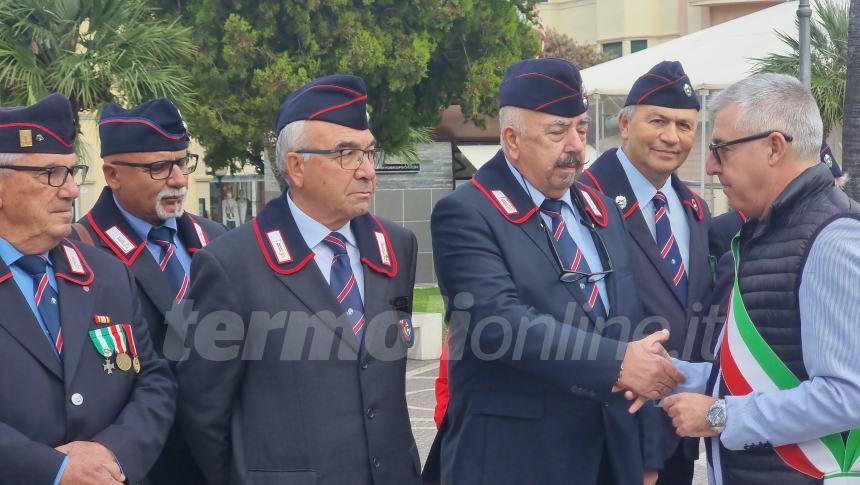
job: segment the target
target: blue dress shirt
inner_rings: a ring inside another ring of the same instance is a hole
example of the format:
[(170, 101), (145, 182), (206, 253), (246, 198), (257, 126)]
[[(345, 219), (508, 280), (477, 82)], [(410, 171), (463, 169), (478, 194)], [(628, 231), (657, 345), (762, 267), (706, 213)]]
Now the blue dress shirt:
[[(726, 396), (727, 416), (726, 428), (718, 438), (729, 450), (743, 450), (745, 444), (767, 442), (774, 446), (804, 442), (834, 433), (860, 427), (860, 409), (856, 405), (860, 400), (860, 361), (856, 357), (860, 349), (860, 334), (856, 327), (858, 291), (855, 286), (860, 279), (860, 221), (844, 217), (826, 226), (814, 241), (802, 272), (799, 299), (803, 359), (809, 378), (794, 389), (770, 393), (755, 392), (746, 396)], [(718, 393), (718, 389), (708, 390), (706, 386), (713, 363), (691, 363), (674, 360), (688, 380), (674, 392)], [(712, 467), (708, 470), (710, 484), (722, 485), (718, 445), (715, 438), (712, 442)], [(717, 343), (718, 350), (722, 338)]]
[[(589, 230), (585, 227), (583, 219), (574, 208), (569, 191), (567, 191), (562, 198), (562, 214), (565, 221), (575, 221), (579, 223), (566, 223), (565, 228), (581, 251), (592, 272), (599, 272), (604, 270), (597, 248)], [(516, 180), (529, 195), (536, 207), (540, 207), (547, 197), (525, 179), (515, 167), (506, 159), (508, 167)], [(597, 283), (599, 294), (608, 315), (610, 307), (604, 279), (600, 279)], [(549, 216), (539, 211), (546, 227), (552, 227), (552, 222)]]
[(656, 188), (632, 163), (621, 148), (617, 148), (616, 155), (619, 160), (639, 204), (639, 208), (656, 244), (656, 226), (654, 205), (652, 200), (659, 189), (666, 197), (668, 202), (667, 207), (670, 224), (681, 254), (685, 267), (689, 270), (689, 252), (690, 230), (682, 202), (680, 198), (672, 185), (670, 177), (661, 188)]
[[(304, 213), (294, 202), (289, 194), (287, 198), (291, 213), (306, 244), (314, 253), (314, 260), (322, 273), (327, 283), (330, 283), (330, 277), (332, 262), (334, 255), (333, 251), (322, 240), (333, 231)], [(364, 276), (360, 253), (349, 221), (343, 226), (335, 231), (343, 235), (347, 243), (347, 253), (349, 257), (350, 263), (362, 301), (364, 301)]]
[[(160, 262), (160, 258), (162, 247), (156, 243), (152, 242), (148, 239), (149, 230), (155, 226), (148, 222), (126, 211), (114, 197), (114, 201), (119, 210), (135, 232), (146, 244), (148, 250), (156, 262)], [(173, 237), (173, 241), (175, 248), (174, 254), (177, 258), (186, 273), (190, 276), (190, 271), (191, 257), (184, 245), (178, 236), (177, 229), (177, 223), (175, 218), (171, 218), (164, 221), (163, 226), (174, 229)]]

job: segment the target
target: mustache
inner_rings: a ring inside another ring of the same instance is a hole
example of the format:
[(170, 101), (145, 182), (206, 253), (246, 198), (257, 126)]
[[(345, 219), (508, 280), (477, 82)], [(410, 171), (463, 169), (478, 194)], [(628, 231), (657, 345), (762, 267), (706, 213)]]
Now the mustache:
[(157, 194), (157, 200), (159, 203), (162, 199), (170, 197), (182, 197), (186, 196), (187, 192), (187, 187), (177, 188), (170, 187), (166, 187)]
[(579, 153), (572, 153), (559, 159), (555, 162), (555, 166), (560, 168), (577, 167), (583, 165), (582, 159)]

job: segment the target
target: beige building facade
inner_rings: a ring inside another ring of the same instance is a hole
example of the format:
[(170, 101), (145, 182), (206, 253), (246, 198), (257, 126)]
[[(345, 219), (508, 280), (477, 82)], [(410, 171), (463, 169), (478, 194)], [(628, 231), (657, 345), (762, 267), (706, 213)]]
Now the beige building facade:
[(669, 40), (746, 15), (782, 2), (778, 0), (763, 1), (759, 0), (546, 0), (537, 2), (537, 8), (545, 27), (554, 29), (569, 36), (579, 43), (590, 43), (598, 45), (601, 50), (626, 55)]

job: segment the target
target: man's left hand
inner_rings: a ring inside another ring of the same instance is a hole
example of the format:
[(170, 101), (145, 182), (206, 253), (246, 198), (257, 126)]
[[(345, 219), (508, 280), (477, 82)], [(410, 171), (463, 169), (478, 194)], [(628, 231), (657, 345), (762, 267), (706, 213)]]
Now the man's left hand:
[(644, 472), (644, 485), (656, 485), (658, 478), (659, 474), (659, 470), (650, 470), (646, 469)]
[(662, 401), (661, 405), (671, 418), (677, 434), (682, 437), (712, 437), (718, 434), (709, 425), (706, 418), (709, 410), (716, 401), (714, 397), (693, 393), (681, 393), (666, 397)]

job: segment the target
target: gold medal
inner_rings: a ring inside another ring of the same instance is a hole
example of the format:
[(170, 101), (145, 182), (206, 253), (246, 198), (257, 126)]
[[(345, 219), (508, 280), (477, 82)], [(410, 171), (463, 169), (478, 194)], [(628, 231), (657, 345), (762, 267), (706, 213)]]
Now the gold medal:
[(134, 356), (133, 361), (133, 366), (136, 373), (140, 373), (141, 368), (140, 361), (138, 357), (139, 356)]
[(132, 361), (129, 355), (124, 352), (122, 352), (116, 355), (116, 366), (122, 371), (126, 371), (130, 370), (132, 365)]

